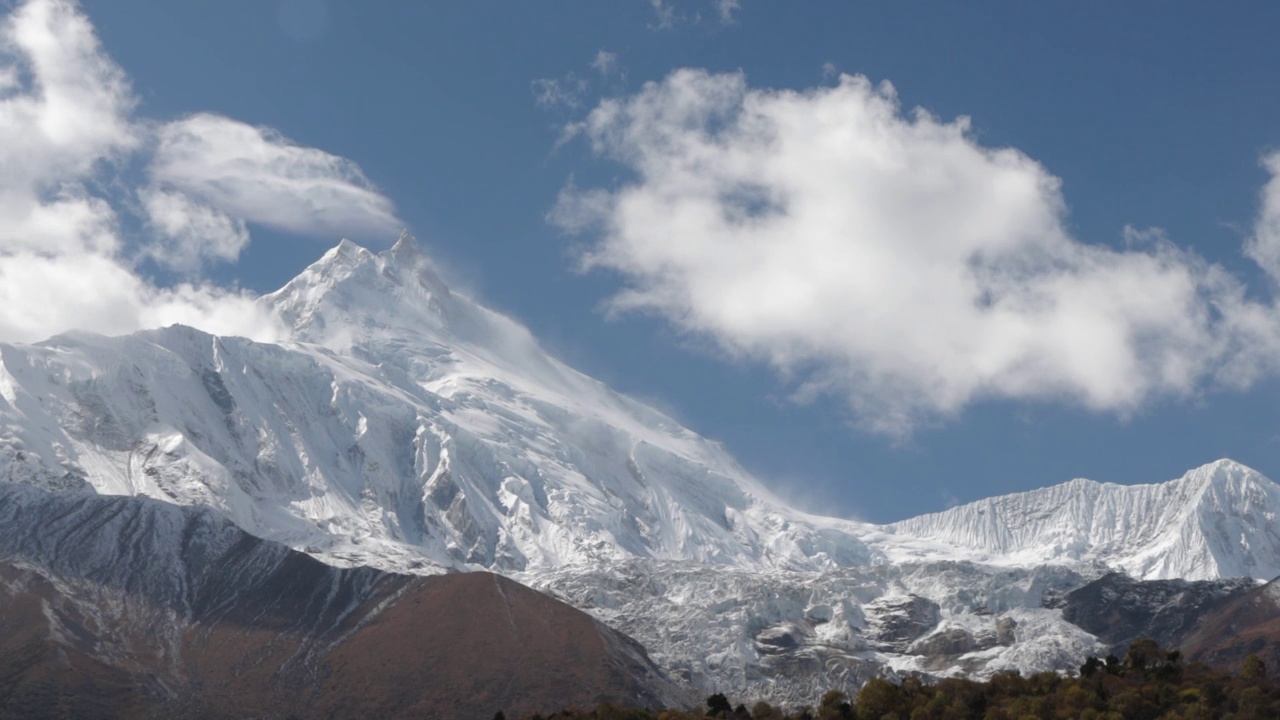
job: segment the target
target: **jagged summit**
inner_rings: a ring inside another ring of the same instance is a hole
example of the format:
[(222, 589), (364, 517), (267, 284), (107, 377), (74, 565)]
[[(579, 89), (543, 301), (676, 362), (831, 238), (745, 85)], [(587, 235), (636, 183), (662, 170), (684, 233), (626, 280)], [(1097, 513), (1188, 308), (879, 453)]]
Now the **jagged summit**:
[(415, 237), (407, 229), (402, 231), (397, 240), (390, 249), (390, 255), (400, 263), (416, 261), (422, 254), (420, 245)]
[(390, 249), (376, 254), (346, 238), (279, 290), (263, 297), (261, 301), (278, 313), (292, 331), (294, 339), (325, 344), (339, 344), (352, 338), (352, 331), (368, 336), (421, 335), (425, 332), (438, 336), (449, 334), (451, 324), (460, 311), (454, 305), (452, 294), (432, 268), (430, 262), (411, 235), (405, 232)]

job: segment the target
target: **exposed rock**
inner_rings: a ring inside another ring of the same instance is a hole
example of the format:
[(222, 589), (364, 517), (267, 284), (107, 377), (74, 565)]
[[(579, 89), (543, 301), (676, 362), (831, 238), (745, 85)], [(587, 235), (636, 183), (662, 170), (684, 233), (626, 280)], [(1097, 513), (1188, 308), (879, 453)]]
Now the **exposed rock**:
[(931, 656), (949, 656), (960, 655), (978, 649), (978, 644), (973, 634), (963, 628), (951, 628), (925, 637), (912, 644), (908, 651), (912, 654)]
[(913, 641), (925, 635), (937, 625), (941, 618), (939, 605), (931, 600), (917, 595), (908, 595), (904, 597), (895, 597), (883, 598), (867, 605), (866, 610), (870, 623), (867, 629), (867, 636), (887, 649), (902, 651)]
[(1119, 573), (1111, 573), (1066, 594), (1062, 602), (1063, 618), (1098, 637), (1115, 655), (1122, 656), (1134, 639), (1145, 636), (1154, 639), (1163, 647), (1179, 647), (1203, 618), (1219, 610), (1257, 586), (1253, 580), (1245, 578), (1206, 581), (1158, 580), (1141, 581)]
[(996, 624), (996, 644), (1003, 646), (1012, 646), (1016, 641), (1016, 636), (1015, 631), (1018, 626), (1017, 621), (1011, 617), (1003, 617), (998, 620)]
[(815, 625), (830, 622), (834, 615), (834, 610), (830, 605), (824, 604), (820, 604), (806, 609), (804, 614), (805, 620)]
[(801, 633), (796, 627), (789, 625), (780, 625), (764, 629), (756, 635), (755, 641), (759, 650), (766, 653), (781, 653), (795, 648), (800, 644), (796, 637)]

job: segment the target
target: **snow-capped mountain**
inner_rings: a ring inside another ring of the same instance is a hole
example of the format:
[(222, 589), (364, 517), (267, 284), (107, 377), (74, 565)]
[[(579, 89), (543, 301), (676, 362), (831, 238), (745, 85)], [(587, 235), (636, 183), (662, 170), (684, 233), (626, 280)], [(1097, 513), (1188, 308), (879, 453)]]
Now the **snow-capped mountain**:
[(1223, 460), (1161, 485), (1123, 486), (1077, 480), (1053, 488), (1001, 497), (883, 526), (806, 514), (777, 499), (717, 444), (553, 359), (521, 325), (447, 288), (408, 236), (378, 255), (345, 240), (277, 292), (261, 299), (292, 332), (289, 341), (268, 345), (177, 326), (115, 338), (77, 332), (32, 345), (0, 345), (0, 479), (59, 492), (140, 495), (214, 510), (251, 534), (305, 551), (329, 563), (429, 574), (451, 569), (497, 571), (562, 597), (637, 637), (672, 672), (698, 685), (791, 700), (832, 683), (852, 689), (870, 674), (898, 669), (938, 673), (1070, 668), (1100, 644), (1042, 602), (1046, 594), (1065, 593), (1118, 567), (1139, 578), (1251, 576), (1263, 580), (1280, 573), (1280, 535), (1272, 528), (1280, 487), (1248, 468)]
[(104, 494), (138, 494), (219, 509), (244, 529), (335, 562), (423, 572), (448, 567), (525, 571), (636, 557), (697, 561), (746, 567), (820, 568), (865, 564), (875, 560), (851, 522), (807, 516), (776, 501), (719, 446), (549, 357), (523, 327), (446, 289), (407, 236), (381, 256), (344, 241), (280, 291), (263, 299), (293, 328), (295, 341), (280, 346), (212, 336), (180, 326), (115, 338), (68, 334), (34, 346), (0, 345), (0, 462), (6, 480), (59, 488), (87, 485)]
[(1166, 483), (1126, 486), (1080, 479), (1048, 488), (992, 498), (895, 523), (885, 528), (890, 532), (971, 551), (975, 559), (1024, 566), (1078, 560), (1099, 560), (1139, 579), (1205, 579), (1244, 576), (1266, 581), (1280, 575), (1280, 487), (1259, 473), (1230, 460), (1219, 460)]

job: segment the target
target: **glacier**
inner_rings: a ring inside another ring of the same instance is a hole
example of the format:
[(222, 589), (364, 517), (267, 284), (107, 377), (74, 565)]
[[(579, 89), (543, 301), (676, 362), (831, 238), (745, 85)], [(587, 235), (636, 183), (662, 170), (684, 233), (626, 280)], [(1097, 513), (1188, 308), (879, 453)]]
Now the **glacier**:
[(523, 326), (446, 287), (414, 240), (406, 235), (381, 254), (344, 240), (285, 286), (259, 301), (289, 328), (289, 340), (273, 345), (176, 326), (117, 337), (72, 332), (35, 344), (0, 344), (0, 466), (4, 481), (58, 492), (140, 496), (211, 509), (251, 534), (303, 551), (331, 564), (424, 574), (481, 569), (502, 573), (567, 600), (639, 639), (668, 671), (702, 688), (791, 701), (833, 685), (851, 689), (877, 673), (986, 674), (1003, 669), (1069, 669), (1100, 645), (1044, 601), (1118, 569), (1138, 579), (1251, 577), (1263, 581), (1280, 574), (1280, 537), (1274, 528), (1280, 488), (1252, 469), (1223, 459), (1158, 485), (1120, 485), (1083, 480), (978, 502), (886, 525), (813, 515), (789, 506), (735, 461), (724, 447), (558, 361)]

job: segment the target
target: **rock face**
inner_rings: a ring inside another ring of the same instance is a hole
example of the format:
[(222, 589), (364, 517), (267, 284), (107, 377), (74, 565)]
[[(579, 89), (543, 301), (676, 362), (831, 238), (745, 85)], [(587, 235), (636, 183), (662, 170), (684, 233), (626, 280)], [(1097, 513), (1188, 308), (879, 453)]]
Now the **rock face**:
[(937, 603), (914, 594), (903, 597), (883, 597), (867, 605), (866, 610), (873, 619), (867, 630), (867, 635), (876, 645), (877, 649), (903, 651), (915, 640), (930, 632), (937, 626), (941, 618), (940, 610)]
[(1131, 642), (1140, 637), (1153, 638), (1164, 648), (1180, 648), (1186, 643), (1190, 634), (1207, 618), (1215, 615), (1239, 598), (1250, 593), (1257, 586), (1251, 579), (1243, 578), (1209, 581), (1163, 580), (1139, 581), (1119, 573), (1110, 573), (1067, 594), (1060, 603), (1063, 618), (1094, 635), (1108, 647), (1108, 651), (1122, 658)]
[(571, 607), (499, 576), (483, 573), (425, 577), (395, 575), (367, 568), (340, 569), (246, 534), (212, 512), (180, 508), (145, 499), (49, 494), (29, 488), (0, 485), (0, 649), (0, 718), (247, 717), (489, 717), (500, 708), (515, 713), (548, 712), (569, 703), (594, 703), (604, 699), (649, 706), (680, 704), (684, 699), (635, 643)]
[(1236, 596), (1229, 602), (1201, 619), (1181, 644), (1187, 658), (1234, 670), (1239, 670), (1245, 657), (1255, 653), (1265, 662), (1269, 673), (1274, 674), (1280, 667), (1280, 581), (1273, 581), (1248, 592)]

